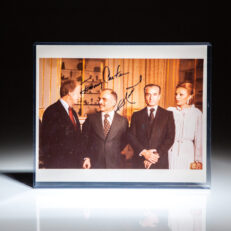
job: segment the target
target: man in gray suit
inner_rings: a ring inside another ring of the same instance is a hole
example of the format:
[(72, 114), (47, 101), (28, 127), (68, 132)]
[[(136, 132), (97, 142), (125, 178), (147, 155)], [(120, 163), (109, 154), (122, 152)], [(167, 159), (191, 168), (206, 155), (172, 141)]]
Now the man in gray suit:
[(117, 94), (111, 89), (104, 89), (101, 93), (99, 103), (100, 112), (94, 114), (90, 114), (84, 123), (82, 132), (83, 138), (83, 151), (84, 159), (83, 168), (87, 169), (90, 168), (112, 168), (114, 169), (122, 167), (122, 156), (121, 152), (127, 143), (127, 139), (128, 123), (127, 119), (121, 116), (114, 111), (117, 101)]

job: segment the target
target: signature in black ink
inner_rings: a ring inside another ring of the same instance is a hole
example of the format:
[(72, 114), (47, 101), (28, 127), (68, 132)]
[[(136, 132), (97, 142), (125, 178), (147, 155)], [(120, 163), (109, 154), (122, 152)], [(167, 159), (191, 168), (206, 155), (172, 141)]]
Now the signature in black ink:
[(120, 65), (117, 66), (117, 71), (115, 75), (113, 76), (110, 75), (110, 68), (107, 66), (104, 67), (103, 72), (103, 79), (105, 82), (105, 72), (107, 69), (108, 73), (107, 78), (108, 81), (112, 80), (116, 78), (118, 78), (125, 75), (129, 74), (129, 72), (121, 73), (120, 70)]
[(85, 87), (80, 93), (81, 94), (87, 93), (89, 89), (90, 90), (93, 89), (99, 86), (101, 86), (101, 90), (103, 87), (103, 83), (105, 82), (100, 82), (96, 84), (92, 84), (90, 85)]
[(116, 109), (116, 113), (118, 111), (125, 105), (126, 101), (131, 104), (135, 104), (137, 102), (131, 102), (129, 99), (132, 95), (134, 92), (136, 86), (142, 82), (142, 75), (140, 75), (140, 80), (134, 85), (126, 88), (126, 90), (130, 90), (131, 91), (127, 91), (124, 98), (119, 101)]
[[(103, 83), (107, 83), (106, 79), (107, 80), (110, 81), (116, 78), (118, 78), (125, 75), (129, 74), (129, 72), (123, 73), (121, 73), (120, 69), (120, 65), (117, 66), (117, 71), (115, 75), (113, 76), (110, 75), (110, 68), (107, 66), (104, 67), (103, 72), (103, 81), (100, 82), (95, 84), (91, 83), (90, 85), (86, 86), (85, 87), (80, 93), (81, 94), (87, 93), (88, 91), (89, 90), (93, 89), (99, 86), (101, 86), (101, 90), (103, 87)], [(90, 77), (81, 83), (82, 84), (86, 82), (91, 79), (91, 75)], [(105, 77), (105, 73), (107, 69), (108, 73), (107, 77)]]
[[(86, 86), (85, 87), (80, 93), (81, 94), (87, 93), (89, 89), (90, 90), (93, 89), (99, 86), (101, 86), (101, 90), (103, 87), (103, 85), (104, 81), (100, 81), (99, 83), (93, 84), (91, 83), (90, 85)], [(92, 78), (92, 76), (89, 77), (89, 78), (82, 82), (81, 81), (81, 85), (86, 82)]]
[(92, 77), (91, 75), (89, 78), (82, 82), (81, 83), (82, 86), (83, 84), (84, 83), (91, 79)]

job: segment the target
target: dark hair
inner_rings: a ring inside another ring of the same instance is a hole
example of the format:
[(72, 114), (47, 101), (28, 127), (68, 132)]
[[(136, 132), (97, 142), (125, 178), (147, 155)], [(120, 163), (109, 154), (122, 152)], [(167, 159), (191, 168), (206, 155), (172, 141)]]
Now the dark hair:
[(60, 93), (61, 98), (65, 96), (70, 92), (71, 92), (75, 89), (77, 85), (77, 81), (73, 80), (67, 80), (65, 81), (61, 84)]
[(117, 93), (113, 90), (109, 88), (104, 88), (106, 89), (102, 89), (102, 91), (109, 91), (110, 93), (114, 98), (117, 103)]
[(176, 87), (176, 89), (181, 88), (185, 88), (187, 90), (188, 94), (192, 96), (190, 100), (189, 101), (190, 106), (192, 103), (193, 105), (193, 98), (194, 94), (193, 85), (191, 82), (183, 82), (179, 83)]
[(161, 87), (159, 85), (155, 84), (149, 84), (145, 85), (144, 89), (144, 93), (145, 95), (146, 88), (151, 87), (158, 87), (159, 89), (159, 95), (161, 92)]

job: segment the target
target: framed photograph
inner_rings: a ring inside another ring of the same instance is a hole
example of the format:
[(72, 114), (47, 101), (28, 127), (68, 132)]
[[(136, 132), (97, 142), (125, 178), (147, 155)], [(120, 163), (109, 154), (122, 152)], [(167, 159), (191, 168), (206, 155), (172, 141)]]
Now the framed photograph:
[(34, 48), (34, 93), (35, 97), (34, 108), (34, 138), (35, 142), (34, 187), (104, 187), (161, 188), (165, 187), (182, 188), (210, 188), (210, 176), (211, 96), (211, 45), (207, 43), (35, 43)]

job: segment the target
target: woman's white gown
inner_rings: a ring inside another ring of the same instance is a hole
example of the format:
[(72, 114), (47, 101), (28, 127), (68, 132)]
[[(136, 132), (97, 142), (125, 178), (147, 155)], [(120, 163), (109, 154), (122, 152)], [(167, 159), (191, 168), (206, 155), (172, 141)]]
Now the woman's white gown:
[(175, 140), (173, 145), (169, 151), (169, 169), (190, 169), (190, 164), (195, 161), (199, 161), (202, 162), (202, 112), (193, 105), (191, 107), (180, 110), (180, 108), (176, 107), (169, 107), (168, 110), (172, 111), (174, 116), (176, 132), (175, 136)]

